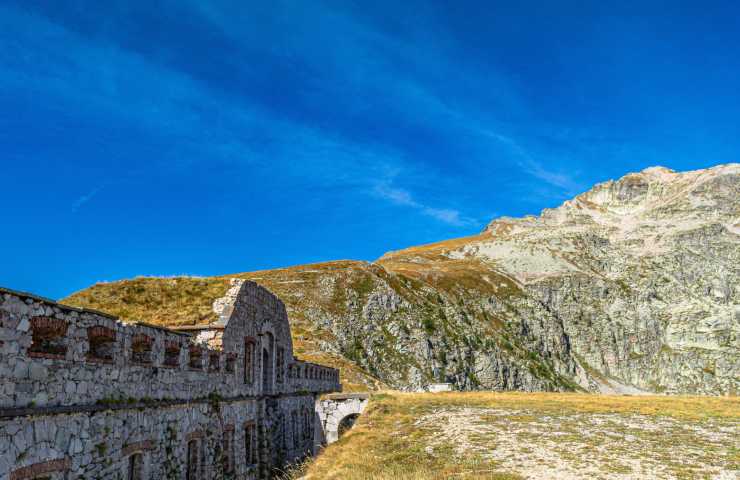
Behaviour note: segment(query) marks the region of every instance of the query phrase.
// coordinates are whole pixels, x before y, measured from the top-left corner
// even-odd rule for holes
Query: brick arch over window
[[[143,334],[137,334],[132,337],[131,348],[131,361],[138,364],[152,364],[152,352],[153,338]]]
[[[220,354],[217,352],[209,352],[208,369],[209,372],[220,372]]]
[[[267,332],[262,335],[262,389],[263,393],[271,393],[273,388],[274,380],[274,355],[275,345],[273,333]]]
[[[103,362],[112,362],[114,358],[114,354],[116,338],[116,331],[110,328],[99,325],[97,326],[89,327],[87,331],[89,347],[87,356],[87,360]]]
[[[200,456],[200,445],[197,439],[188,440],[187,447],[187,453],[186,480],[200,480],[200,464],[199,460]]]
[[[284,383],[285,361],[285,349],[281,346],[277,346],[276,351],[276,368],[275,366],[276,374],[276,383]]]
[[[188,365],[191,370],[202,370],[203,366],[203,351],[201,347],[197,345],[190,345],[188,350],[189,352],[189,356]]]
[[[234,447],[235,430],[234,425],[226,425],[223,430],[222,443],[222,469],[224,474],[233,474],[235,469]]]
[[[204,479],[205,461],[205,457],[204,432],[200,431],[190,433],[186,437],[187,445],[186,459],[187,463],[186,468],[186,480],[200,480]]]
[[[257,430],[255,422],[250,421],[245,423],[244,428],[244,443],[245,461],[248,468],[250,468],[259,463]]]
[[[144,480],[150,477],[147,469],[147,457],[150,451],[154,450],[154,442],[150,439],[127,444],[121,449],[121,454],[125,459],[125,480]]]
[[[235,367],[237,359],[237,358],[236,354],[232,353],[226,354],[225,372],[233,374],[235,371]]]
[[[143,453],[139,452],[130,454],[128,459],[127,480],[144,480],[144,460]]]
[[[68,326],[67,322],[61,319],[50,317],[33,317],[30,321],[32,336],[32,344],[27,351],[30,356],[49,358],[57,358],[61,359],[65,358],[67,350],[65,339]]]
[[[244,344],[244,383],[250,385],[254,384],[255,376],[256,352],[256,340],[252,337],[246,337]]]
[[[10,475],[10,480],[28,480],[38,478],[47,475],[56,473],[65,472],[71,468],[71,460],[68,458],[64,458],[35,464],[15,470]]]
[[[163,366],[170,367],[180,367],[180,359],[181,345],[179,342],[167,341],[165,343],[165,354],[164,359]]]

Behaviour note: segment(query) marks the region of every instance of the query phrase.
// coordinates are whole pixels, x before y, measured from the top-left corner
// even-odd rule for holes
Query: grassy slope
[[[106,283],[99,283],[72,295],[60,302],[68,305],[95,309],[115,315],[128,322],[141,321],[166,326],[177,326],[203,324],[217,319],[212,309],[213,300],[224,296],[229,287],[229,281],[225,278],[206,278],[184,277],[161,278],[141,277],[130,280]]]
[[[377,263],[339,261],[233,275],[260,283],[280,297],[287,305],[293,328],[294,344],[302,356],[320,361],[326,358],[327,352],[341,353],[345,361],[340,364],[331,363],[347,370],[346,377],[350,387],[370,383],[371,387],[382,387],[381,383],[356,376],[358,367],[365,372],[375,372],[384,378],[394,378],[402,384],[407,368],[416,362],[414,356],[401,351],[400,342],[392,330],[432,329],[450,341],[466,342],[473,332],[461,330],[440,316],[439,298],[442,293],[451,303],[459,304],[463,298],[483,298],[491,295],[506,296],[518,291],[518,287],[509,279],[498,275],[487,266],[473,260],[452,260],[440,255],[440,244],[413,248],[410,261],[402,254],[391,254]],[[375,318],[369,326],[363,311],[369,296],[373,293],[391,291],[403,300],[406,306],[390,315],[390,319],[385,321]],[[496,338],[502,326],[500,319],[480,316],[480,322],[486,337]],[[339,341],[333,332],[342,331],[345,337]],[[372,347],[367,345],[368,335],[379,335],[373,337]],[[357,334],[357,344],[347,338]],[[412,325],[416,322],[424,323],[424,327]],[[361,329],[371,327],[372,334]],[[481,313],[469,310],[472,316]],[[447,248],[450,242],[443,242]]]
[[[339,369],[344,391],[376,390],[386,385],[332,348],[335,339],[325,322],[326,318],[325,313],[341,315],[346,307],[343,299],[334,294],[336,283],[347,282],[361,284],[363,279],[369,275],[370,265],[364,262],[346,261],[339,261],[238,274],[229,276],[254,281],[276,294],[286,305],[290,319],[295,355],[303,359],[331,366]],[[325,284],[331,279],[331,287]]]
[[[515,282],[495,270],[495,265],[486,264],[476,259],[450,259],[443,254],[464,244],[474,243],[489,236],[478,235],[388,253],[375,264],[352,261],[339,261],[207,278],[143,278],[95,285],[63,300],[67,304],[109,312],[126,321],[143,321],[166,326],[193,325],[213,320],[212,303],[227,291],[229,278],[236,277],[252,280],[271,290],[285,302],[291,322],[296,357],[338,367],[347,391],[384,388],[385,384],[376,377],[391,378],[402,385],[406,371],[416,360],[407,354],[399,353],[397,339],[386,329],[386,340],[373,339],[373,345],[347,345],[347,339],[338,343],[331,329],[339,322],[344,332],[363,315],[363,307],[370,292],[390,289],[402,298],[410,307],[380,329],[417,328],[407,322],[423,322],[423,328],[442,332],[450,342],[467,343],[472,332],[448,323],[440,309],[441,294],[448,305],[455,304],[481,326],[473,341],[504,343],[510,354],[525,358],[526,349],[510,345],[503,335],[504,321],[484,314],[479,308],[465,306],[468,302],[495,296],[503,299],[522,294]],[[555,385],[565,383],[544,368],[540,368]],[[372,349],[373,361],[368,361],[368,348]]]
[[[342,307],[316,297],[318,280],[333,272],[362,272],[367,264],[360,262],[333,262],[275,270],[204,278],[184,277],[162,278],[143,277],[124,281],[96,284],[72,295],[60,302],[73,306],[90,308],[110,313],[130,322],[141,321],[164,326],[177,326],[201,324],[217,319],[211,308],[214,300],[223,296],[229,288],[229,278],[237,277],[255,281],[272,291],[285,302],[289,313],[295,354],[298,358],[339,368],[345,391],[373,390],[385,387],[383,383],[341,355],[321,346],[332,341],[331,333],[320,325],[311,314],[307,302],[321,301],[325,309],[336,310]]]
[[[713,471],[740,469],[740,454],[736,440],[740,430],[740,399],[709,397],[642,397],[539,393],[470,393],[410,394],[395,393],[375,395],[354,428],[295,476],[305,475],[306,480],[353,480],[516,479],[528,477],[539,470],[542,478],[617,478],[622,475],[642,478],[648,468],[656,468],[656,478],[701,478]],[[451,435],[448,431],[456,412],[468,412]],[[497,457],[497,452],[510,452],[508,460]],[[452,414],[447,421],[440,421],[447,413]]]

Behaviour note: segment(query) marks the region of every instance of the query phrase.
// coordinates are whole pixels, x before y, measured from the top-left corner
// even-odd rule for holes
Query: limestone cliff
[[[597,185],[593,189],[535,217],[496,219],[479,235],[388,253],[374,263],[345,261],[226,276],[252,279],[276,293],[286,304],[293,321],[297,352],[340,367],[345,381],[358,387],[387,384],[399,388],[414,388],[432,382],[449,381],[464,389],[569,390],[727,394],[740,391],[740,165],[734,164],[681,174],[657,167]],[[167,312],[179,322],[188,321],[181,311],[203,312],[226,285],[223,278],[206,279],[145,279],[96,285],[65,300],[70,303],[166,324]],[[177,291],[157,298],[154,318],[150,312],[152,288]],[[204,305],[182,305],[183,288],[207,293],[187,296]]]

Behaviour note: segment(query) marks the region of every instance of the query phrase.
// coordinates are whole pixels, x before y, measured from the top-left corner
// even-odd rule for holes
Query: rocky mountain
[[[738,394],[740,386],[740,164],[731,164],[681,174],[658,166],[602,184],[536,217],[496,219],[479,235],[391,252],[374,262],[342,261],[211,278],[141,278],[120,282],[98,284],[66,299],[66,303],[109,311],[129,320],[143,320],[167,325],[201,323],[212,314],[212,304],[227,291],[231,278],[248,278],[266,286],[283,299],[293,320],[297,355],[338,366],[349,389],[385,386],[412,389],[434,382],[452,382],[462,389],[524,390],[578,390],[636,393],[645,391],[675,393]]]

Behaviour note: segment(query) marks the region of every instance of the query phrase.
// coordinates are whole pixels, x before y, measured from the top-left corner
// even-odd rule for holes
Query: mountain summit
[[[389,252],[374,263],[343,261],[210,278],[144,278],[96,285],[69,297],[64,303],[109,311],[127,320],[142,320],[167,325],[198,324],[213,316],[213,304],[228,291],[230,278],[248,278],[266,286],[285,302],[293,323],[297,353],[339,367],[349,388],[371,388],[382,385],[411,389],[435,382],[451,382],[461,389],[527,390],[579,390],[631,393],[650,392],[728,394],[740,392],[740,163],[682,173],[655,166],[602,184],[535,217],[494,219],[479,235]]]

